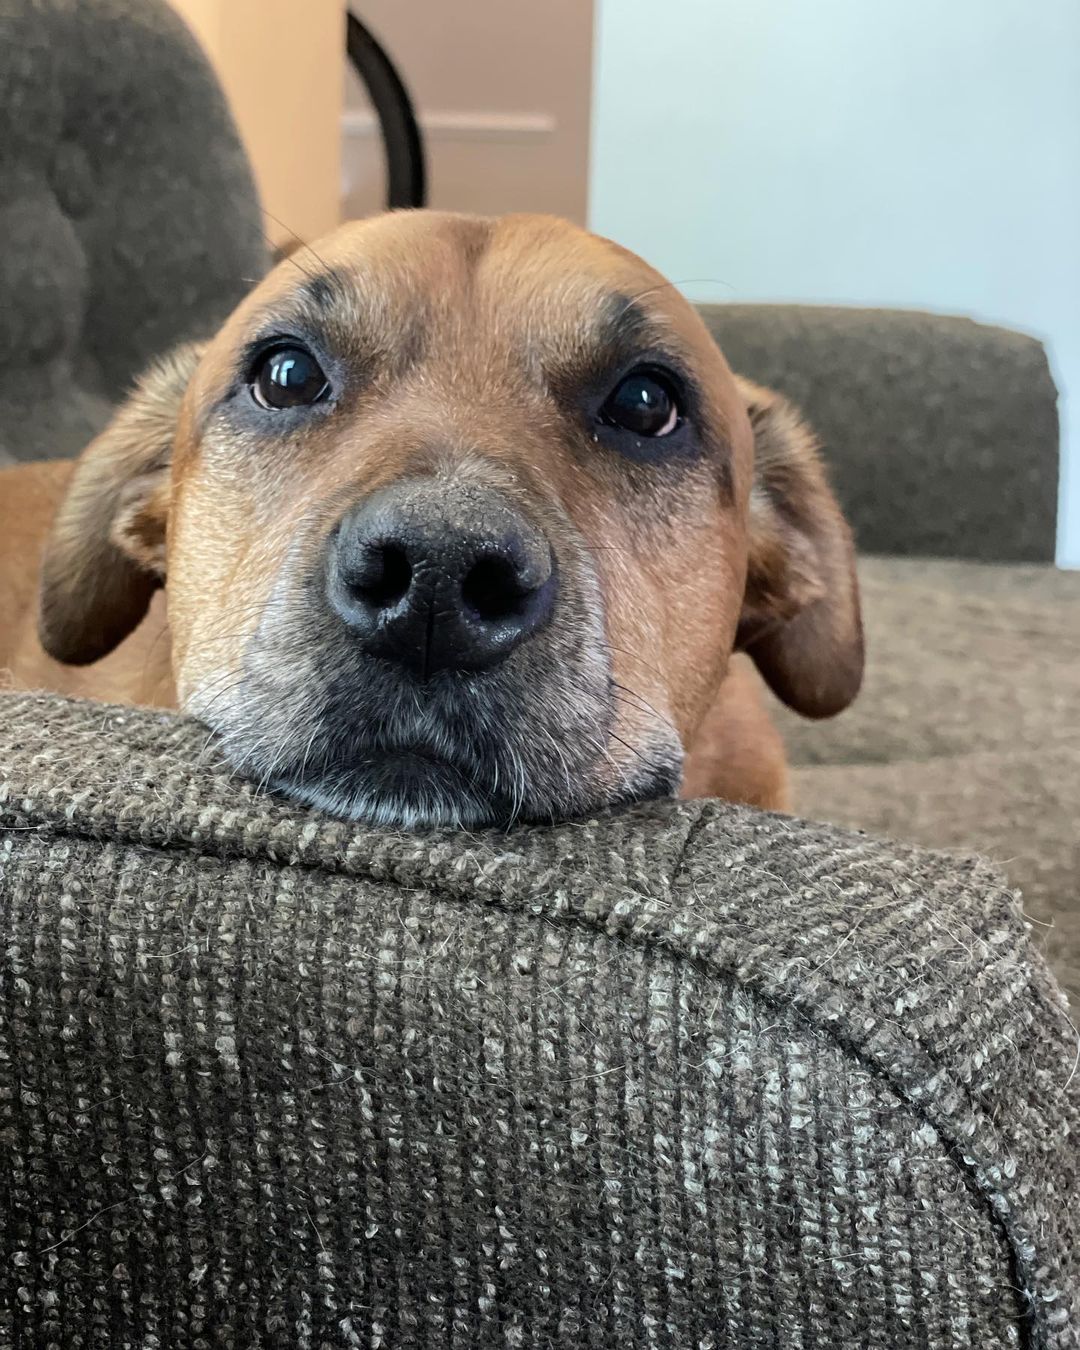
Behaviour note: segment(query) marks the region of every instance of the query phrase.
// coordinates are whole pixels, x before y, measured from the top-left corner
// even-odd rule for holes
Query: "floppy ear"
[[[79,665],[95,662],[116,647],[142,621],[154,592],[164,581],[165,537],[171,455],[181,401],[202,349],[192,344],[179,349],[149,369],[109,424],[77,460],[67,491],[52,526],[43,557],[39,598],[38,633],[45,651],[59,661]]]
[[[737,382],[747,407],[754,435],[755,467],[750,506],[749,561],[746,589],[735,646],[751,655],[771,689],[790,707],[808,717],[828,717],[844,709],[858,693],[863,671],[863,636],[851,533],[830,490],[814,436],[791,405],[780,396],[739,377]]]

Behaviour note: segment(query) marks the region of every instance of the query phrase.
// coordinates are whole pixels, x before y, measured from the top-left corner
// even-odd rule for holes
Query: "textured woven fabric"
[[[989,868],[715,803],[661,803],[609,818],[500,835],[414,836],[369,832],[261,796],[220,768],[201,728],[169,716],[11,694],[0,700],[0,906],[4,934],[0,1039],[0,1343],[13,1346],[188,1347],[792,1347],[1073,1347],[1077,1346],[1077,1034],[1009,894]]]
[[[864,688],[853,707],[833,722],[812,724],[775,707],[793,762],[796,803],[801,813],[938,848],[980,851],[998,863],[1023,894],[1025,910],[1041,924],[1039,941],[1075,1001],[1080,999],[1080,576],[1045,568],[894,559],[863,559],[860,566],[869,655]]]
[[[787,394],[804,412],[823,442],[833,484],[864,552],[997,561],[1053,561],[1055,547],[1059,450],[1056,392],[1043,346],[1030,336],[956,317],[888,310],[786,305],[711,305],[702,311],[734,370]]]
[[[166,0],[0,0],[0,377],[0,463],[77,454],[97,432],[144,365],[172,345],[211,334],[265,268],[264,239],[251,173],[216,79],[192,36]]]

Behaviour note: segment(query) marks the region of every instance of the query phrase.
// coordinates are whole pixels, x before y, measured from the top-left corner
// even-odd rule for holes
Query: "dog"
[[[734,376],[699,316],[671,284],[626,249],[556,218],[522,215],[493,219],[420,211],[356,221],[278,264],[207,343],[185,346],[153,367],[78,461],[29,465],[0,473],[0,666],[14,685],[116,702],[178,707],[207,725],[236,769],[272,789],[336,815],[397,827],[479,827],[564,819],[682,791],[783,811],[790,804],[783,747],[762,700],[762,679],[785,704],[814,719],[838,713],[858,692],[864,649],[851,535],[828,485],[813,435],[783,397]]]

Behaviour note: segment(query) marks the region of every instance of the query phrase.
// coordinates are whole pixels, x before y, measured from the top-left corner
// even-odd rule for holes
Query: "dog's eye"
[[[655,438],[669,435],[679,427],[681,416],[676,396],[671,384],[664,374],[649,368],[641,368],[624,377],[605,402],[600,413],[602,421],[640,437]]]
[[[329,384],[323,371],[311,353],[299,345],[283,345],[265,352],[259,357],[251,376],[252,397],[264,408],[277,410],[312,404],[324,397],[329,389]]]

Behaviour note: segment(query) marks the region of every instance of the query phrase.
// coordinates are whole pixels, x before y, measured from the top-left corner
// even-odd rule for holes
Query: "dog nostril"
[[[350,579],[350,588],[356,597],[377,608],[390,608],[399,603],[408,592],[412,583],[412,568],[403,549],[393,544],[374,545],[367,550],[362,564]]]
[[[462,583],[462,597],[466,607],[481,620],[491,622],[517,617],[524,613],[533,588],[525,583],[517,566],[503,556],[482,556],[467,573]]]

